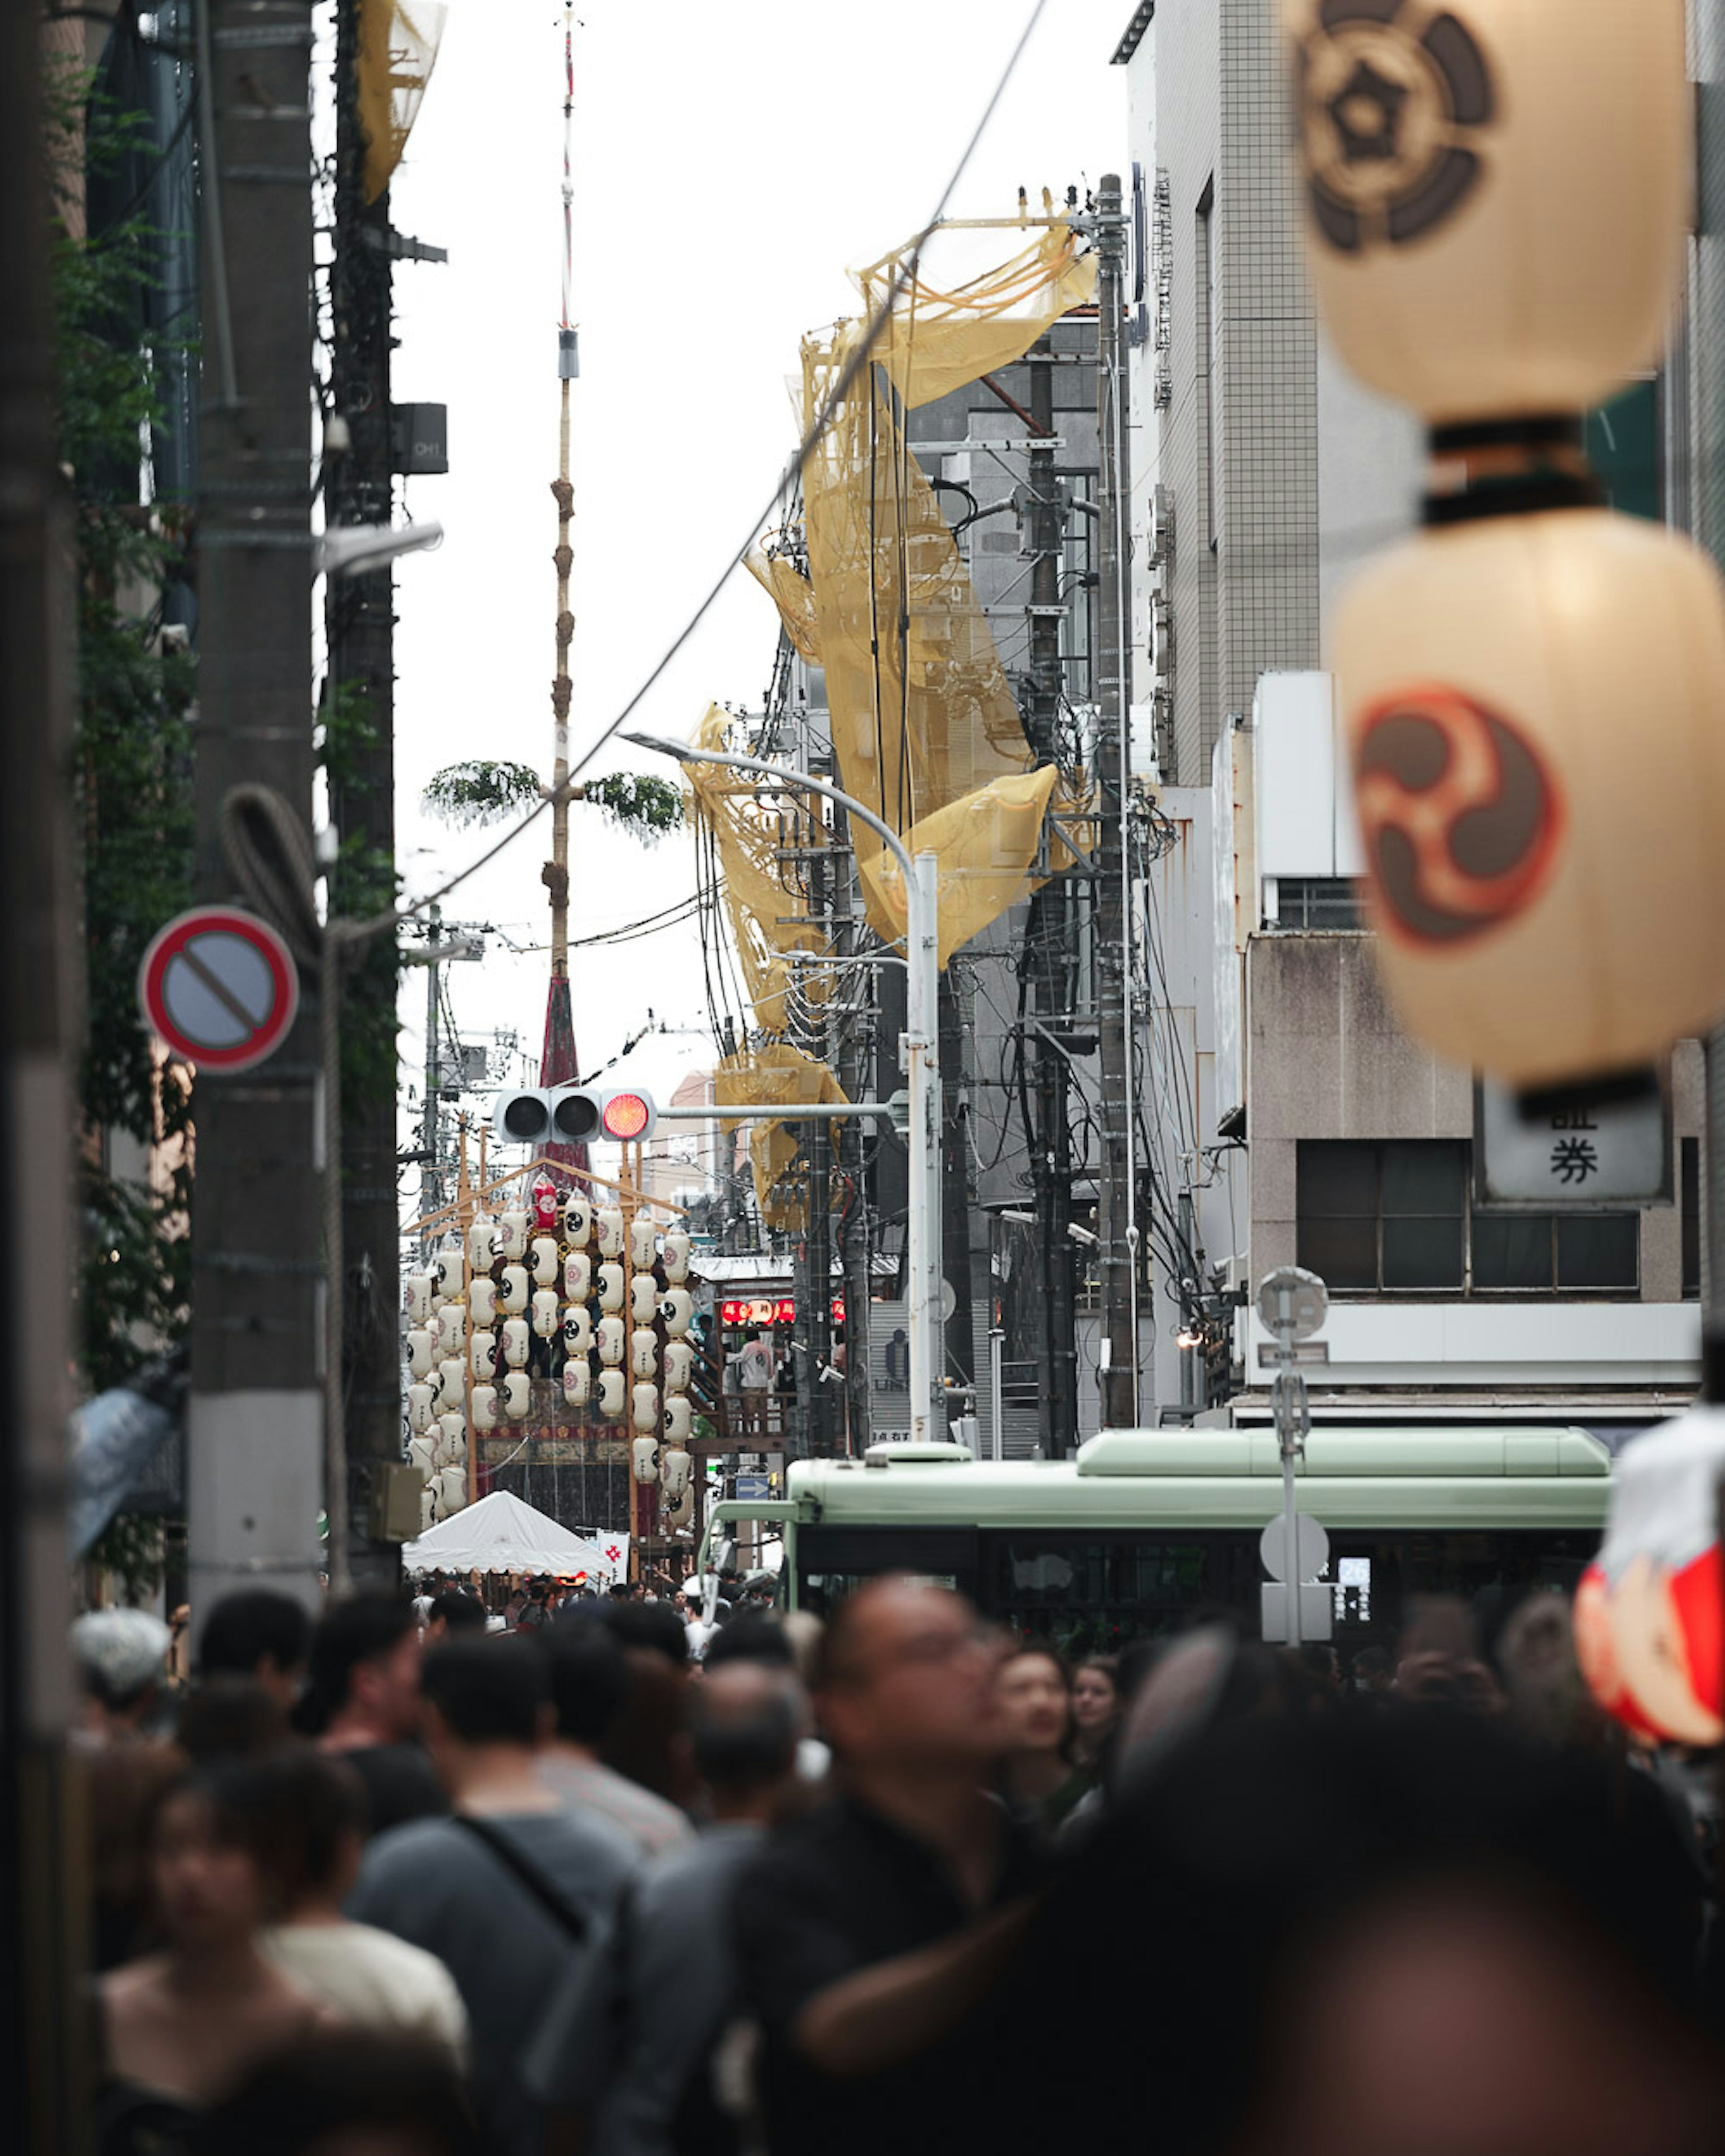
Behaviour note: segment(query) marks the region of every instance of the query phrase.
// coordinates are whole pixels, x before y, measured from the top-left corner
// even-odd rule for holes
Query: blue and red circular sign
[[[237,909],[211,906],[183,912],[157,934],[145,953],[139,976],[140,1003],[146,1021],[174,1055],[210,1071],[236,1072],[260,1063],[275,1051],[291,1028],[299,1004],[299,980],[294,960],[280,932],[260,918]]]

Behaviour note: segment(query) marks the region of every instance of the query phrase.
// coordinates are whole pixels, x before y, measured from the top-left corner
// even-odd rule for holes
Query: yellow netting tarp
[[[941,290],[916,273],[906,278],[875,346],[873,358],[886,372],[906,406],[919,407],[1020,358],[1061,314],[1096,301],[1096,256],[1080,254],[1077,235],[1066,227],[1055,225],[1000,266],[949,291]],[[857,277],[869,320],[877,312],[909,250],[901,248]]]
[[[436,59],[447,9],[437,0],[359,0],[357,96],[360,118],[367,139],[364,182],[366,201],[374,201],[385,189],[399,163]]]
[[[813,586],[789,559],[756,547],[745,557],[745,564],[773,599],[793,645],[805,661],[813,665],[821,665]]]
[[[804,911],[793,880],[785,874],[784,853],[824,842],[824,828],[793,793],[765,802],[748,777],[723,767],[696,763],[685,767],[695,813],[712,832],[722,870],[723,896],[757,1027],[766,1033],[783,1033],[790,1023],[790,1000],[794,992],[817,1005],[830,995],[830,972],[825,968],[807,969],[798,984],[792,953],[821,952],[825,937],[817,925],[797,918]],[[731,720],[721,708],[710,706],[695,735],[697,747],[726,748]]]
[[[787,1043],[767,1043],[721,1060],[714,1071],[714,1100],[721,1114],[726,1107],[760,1107],[778,1105],[843,1104],[848,1098],[831,1069]],[[751,1164],[758,1207],[768,1226],[793,1232],[806,1224],[808,1194],[804,1178],[789,1174],[798,1157],[798,1143],[783,1122],[755,1122],[749,1127]],[[725,1127],[732,1131],[738,1126],[732,1120]]]

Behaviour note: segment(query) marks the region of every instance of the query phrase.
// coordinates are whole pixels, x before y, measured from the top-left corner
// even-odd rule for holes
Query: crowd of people
[[[319,1616],[263,1588],[218,1603],[197,1633],[191,1680],[168,1687],[169,1630],[135,1610],[79,1619],[95,1895],[92,2018],[101,2156],[813,2156],[1137,2142],[1177,2155],[1685,2156],[1725,2145],[1716,1816],[1705,1772],[1633,1756],[1594,1711],[1576,1671],[1563,1598],[1534,1597],[1480,1650],[1459,1608],[1411,1618],[1400,1649],[1274,1650],[1219,1617],[1070,1666],[1052,1643],[1004,1635],[944,1587],[901,1575],[863,1585],[822,1623],[742,1605],[713,1629],[698,1590],[514,1599],[494,1615],[459,1584],[335,1602]]]

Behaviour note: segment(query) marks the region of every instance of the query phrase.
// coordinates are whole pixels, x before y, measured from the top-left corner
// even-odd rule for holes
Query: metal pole
[[[71,1076],[79,1028],[72,851],[66,814],[72,712],[73,547],[57,465],[53,418],[49,206],[39,66],[51,36],[39,9],[18,7],[0,13],[0,264],[8,311],[0,357],[0,703],[8,769],[0,795],[0,880],[7,932],[0,953],[0,1210],[14,1250],[12,1345],[0,1381],[0,1450],[8,1502],[0,1509],[0,1994],[12,1999],[0,2037],[0,2142],[20,2156],[56,2156],[90,2146],[88,2000],[83,1982],[87,1922],[78,1890],[88,1877],[80,1772],[64,1744],[72,1709],[64,1485],[72,1343],[74,1104]]]
[[[936,1387],[941,1373],[934,1356],[941,1332],[940,1219],[940,1070],[937,1022],[938,998],[937,860],[925,852],[913,863],[899,835],[872,809],[829,782],[759,757],[696,748],[690,744],[642,734],[624,734],[621,739],[684,762],[719,766],[775,778],[788,787],[804,788],[833,801],[880,838],[899,869],[904,887],[906,916],[907,1023],[904,1050],[910,1113],[910,1166],[906,1243],[911,1284],[908,1321],[911,1375],[911,1426],[913,1442],[946,1437],[942,1397],[937,1409]]]
[[[992,1459],[998,1462],[1004,1459],[1004,1397],[1003,1364],[1004,1331],[998,1326],[991,1328],[988,1337],[989,1362],[990,1450]]]
[[[1102,1290],[1101,1421],[1106,1427],[1131,1426],[1138,1421],[1137,1291],[1137,1260],[1132,1090],[1129,809],[1130,683],[1126,641],[1129,616],[1126,508],[1129,489],[1125,424],[1125,372],[1122,346],[1126,232],[1119,176],[1110,172],[1100,182],[1095,228],[1098,248],[1098,655],[1096,678],[1100,718],[1096,755],[1098,804],[1096,956],[1101,1082],[1101,1163],[1098,1218]]]
[[[203,182],[203,286],[219,324],[228,296],[233,351],[206,356],[197,552],[200,625],[197,786],[198,880],[203,897],[225,901],[234,892],[220,836],[223,799],[241,780],[272,787],[310,829],[313,774],[309,386],[311,379],[312,150],[309,106],[313,10],[306,0],[209,0],[200,13],[211,58],[200,87],[212,122],[198,144]],[[321,1301],[328,1284],[320,1247],[318,1174],[322,1162],[317,1104],[319,1002],[328,987],[308,979],[295,1028],[270,1063],[239,1078],[201,1078],[196,1089],[197,1169],[193,1213],[192,1381],[188,1431],[189,1592],[196,1625],[231,1588],[267,1584],[315,1604],[319,1593],[316,1515],[326,1500],[333,1537],[343,1532],[343,1491],[322,1490]]]
[[[442,1207],[443,1179],[439,1156],[441,1070],[439,1053],[440,907],[434,903],[429,909],[427,973],[428,976],[423,1144],[426,1155],[421,1174],[420,1214],[425,1219]]]

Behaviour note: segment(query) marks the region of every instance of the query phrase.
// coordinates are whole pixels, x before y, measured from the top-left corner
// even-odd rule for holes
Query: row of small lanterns
[[[1425,417],[1435,475],[1422,532],[1368,566],[1345,597],[1333,641],[1384,979],[1409,1029],[1444,1055],[1522,1089],[1582,1084],[1651,1064],[1725,1010],[1725,599],[1712,563],[1673,531],[1608,512],[1583,455],[1582,414],[1661,360],[1679,295],[1694,162],[1683,0],[1578,9],[1572,0],[1285,0],[1312,277],[1328,332],[1355,375]],[[1712,1745],[1725,1735],[1725,1631],[1718,1512],[1725,1445],[1725,1359],[1710,1342],[1707,1402],[1632,1445],[1616,1465],[1606,1540],[1575,1599],[1577,1652],[1599,1702],[1639,1738]]]
[[[430,1517],[444,1517],[465,1502],[468,1423],[480,1435],[522,1422],[532,1409],[531,1373],[561,1358],[560,1389],[566,1409],[605,1422],[629,1421],[633,1475],[643,1485],[662,1482],[669,1526],[685,1525],[693,1507],[692,1461],[684,1447],[692,1429],[693,1301],[689,1280],[691,1237],[678,1229],[660,1235],[651,1219],[560,1190],[542,1170],[530,1190],[530,1207],[473,1215],[463,1241],[451,1236],[434,1255],[428,1270],[406,1276],[408,1455],[425,1474]]]

